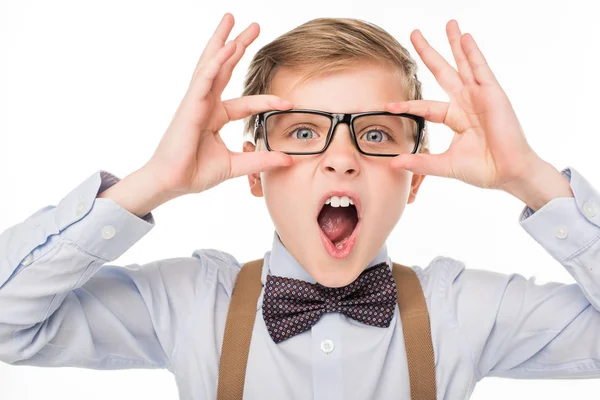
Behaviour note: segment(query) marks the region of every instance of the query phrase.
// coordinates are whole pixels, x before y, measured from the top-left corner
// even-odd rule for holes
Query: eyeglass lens
[[[321,152],[326,145],[327,137],[332,125],[332,119],[324,115],[308,113],[292,113],[273,114],[267,117],[265,123],[265,130],[269,146],[273,150],[285,152],[304,153]],[[360,149],[366,153],[381,154],[400,154],[413,152],[418,132],[418,125],[416,121],[407,117],[392,115],[364,115],[356,118],[353,123],[357,142]]]

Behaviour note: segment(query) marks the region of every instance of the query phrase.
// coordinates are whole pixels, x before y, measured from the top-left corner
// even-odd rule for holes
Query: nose
[[[340,174],[347,177],[351,177],[356,175],[360,172],[358,159],[360,155],[354,144],[350,135],[350,130],[347,124],[341,123],[337,125],[328,148],[324,153],[321,165],[324,172],[328,174]]]

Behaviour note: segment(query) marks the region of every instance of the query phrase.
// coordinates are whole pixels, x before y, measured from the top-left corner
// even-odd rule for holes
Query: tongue
[[[325,234],[334,244],[339,241],[351,235],[358,221],[355,208],[351,206],[349,207],[332,207],[328,205],[325,205],[318,218],[319,225]]]

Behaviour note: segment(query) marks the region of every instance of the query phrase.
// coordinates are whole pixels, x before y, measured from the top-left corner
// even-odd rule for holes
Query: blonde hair
[[[316,76],[353,67],[363,62],[375,62],[397,68],[398,74],[406,91],[405,95],[408,100],[422,100],[421,82],[416,77],[417,65],[408,52],[392,35],[374,24],[362,20],[347,18],[318,18],[309,21],[280,36],[260,49],[254,56],[248,69],[244,83],[243,96],[269,93],[271,81],[279,67],[289,67],[306,73],[302,81]],[[244,119],[244,131],[248,138],[252,137],[256,114]],[[426,128],[417,152],[421,152],[430,145]]]

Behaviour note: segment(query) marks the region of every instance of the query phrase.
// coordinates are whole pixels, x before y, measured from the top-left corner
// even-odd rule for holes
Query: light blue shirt
[[[72,366],[97,369],[166,368],[174,374],[181,399],[215,399],[220,352],[230,297],[241,262],[228,253],[214,250],[197,250],[189,257],[158,260],[144,265],[133,264],[122,267],[106,264],[119,257],[154,227],[153,215],[139,218],[108,199],[95,197],[120,179],[106,171],[97,171],[55,205],[46,207],[0,234],[0,360],[13,365]],[[519,224],[575,278],[577,284],[549,283],[540,286],[518,274],[505,274],[468,268],[460,261],[439,255],[424,267],[413,266],[422,284],[429,312],[435,360],[438,399],[468,399],[478,381],[487,376],[522,378],[600,378],[600,240],[600,195],[572,166],[562,171],[576,197],[554,199],[534,213],[526,206],[519,217]],[[262,296],[258,301],[245,384],[245,399],[410,399],[408,373],[401,322],[397,308],[389,329],[365,325],[337,313],[326,313],[313,328],[276,345],[268,334],[261,313]],[[274,232],[272,249],[266,253],[262,279],[269,273],[315,282],[280,243]],[[385,244],[370,265],[389,260]]]

